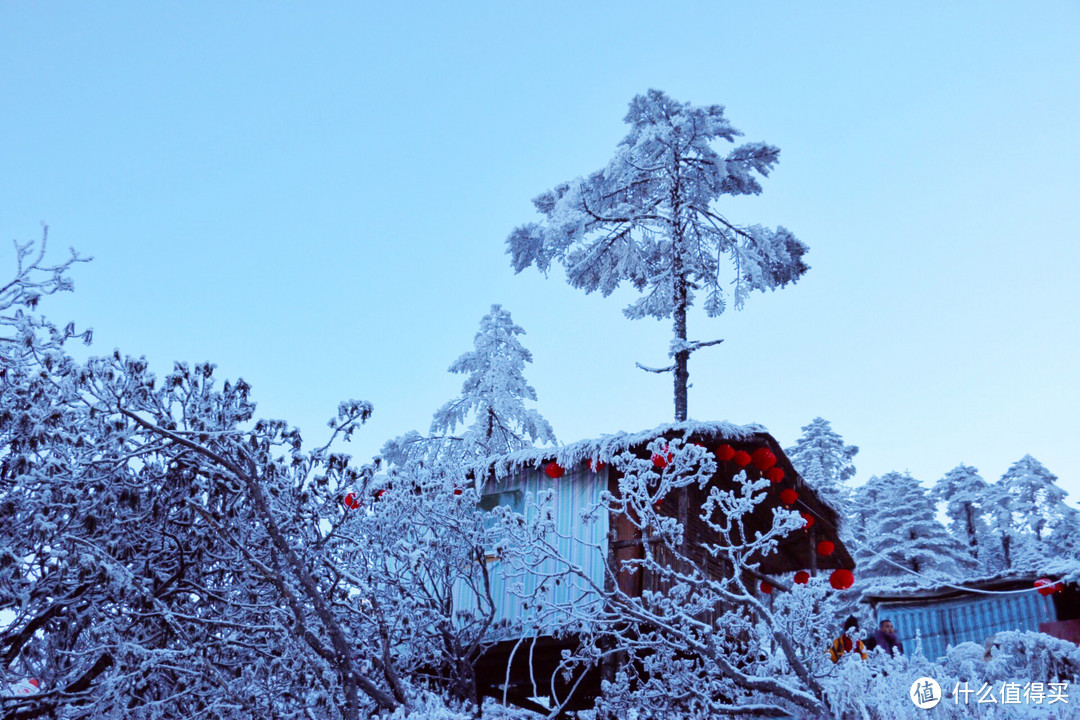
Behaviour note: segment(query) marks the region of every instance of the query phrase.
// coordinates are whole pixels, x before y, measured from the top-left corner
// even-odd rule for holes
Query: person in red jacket
[[[835,639],[827,652],[832,662],[837,663],[844,654],[854,650],[858,652],[861,658],[865,660],[867,656],[865,647],[862,641],[854,639],[854,636],[858,634],[859,626],[857,618],[851,616],[845,621],[841,636]]]

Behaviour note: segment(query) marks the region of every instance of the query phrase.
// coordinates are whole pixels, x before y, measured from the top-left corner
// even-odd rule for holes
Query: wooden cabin
[[[793,489],[799,496],[789,507],[816,519],[810,528],[793,533],[783,540],[778,551],[762,559],[757,576],[744,579],[757,589],[762,579],[779,578],[800,570],[816,571],[853,570],[854,562],[837,535],[838,514],[804,483],[775,439],[762,426],[685,422],[665,425],[640,433],[620,433],[556,448],[523,451],[497,458],[484,468],[481,506],[490,509],[503,504],[521,513],[529,496],[548,489],[554,490],[554,515],[560,553],[585,570],[586,577],[600,587],[610,581],[608,567],[618,568],[623,560],[643,556],[642,534],[627,517],[591,511],[599,505],[602,491],[617,493],[619,477],[611,461],[626,451],[644,459],[650,457],[647,445],[656,438],[680,438],[714,451],[723,445],[751,454],[758,448],[769,448],[784,479],[769,486],[769,499],[758,505],[748,522],[749,533],[770,527],[782,490]],[[529,698],[554,695],[561,699],[574,692],[567,710],[590,708],[600,690],[601,669],[594,668],[588,676],[568,681],[556,673],[562,650],[577,645],[574,637],[559,632],[573,619],[554,616],[541,617],[519,597],[537,591],[554,565],[540,565],[535,575],[505,574],[494,554],[489,564],[498,620],[505,621],[506,635],[486,653],[475,670],[480,693],[536,709],[544,709]],[[706,488],[688,487],[686,556],[717,577],[727,577],[731,571],[707,553],[703,546],[719,539],[698,514],[710,487],[734,488],[734,478],[742,471],[755,478],[763,473],[751,464],[741,468],[736,460],[718,461],[718,469]],[[543,591],[552,600],[582,604],[600,601],[585,580],[544,584]],[[644,573],[623,573],[616,577],[621,589],[632,595],[663,589],[659,580]],[[658,511],[677,518],[679,500],[665,498]],[[836,550],[827,557],[819,557],[814,548],[819,540],[831,540]]]
[[[893,592],[882,591],[864,594],[863,601],[872,604],[878,624],[887,618],[893,622],[898,636],[909,651],[914,651],[917,639],[921,639],[922,653],[929,659],[945,657],[948,647],[965,642],[983,643],[996,633],[1006,631],[1024,631],[1041,632],[1073,642],[1080,642],[1080,588],[1074,583],[1054,584],[1054,592],[1040,594],[1036,588],[1037,575],[1009,574],[963,583],[962,587],[932,586]]]

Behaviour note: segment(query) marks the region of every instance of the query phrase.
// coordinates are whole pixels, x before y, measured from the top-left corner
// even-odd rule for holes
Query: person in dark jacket
[[[880,628],[874,633],[875,647],[882,648],[889,654],[904,654],[904,649],[902,643],[897,636],[895,630],[894,626],[891,620],[885,619],[880,622]]]
[[[862,641],[853,639],[858,632],[859,628],[857,617],[851,616],[845,621],[841,636],[835,639],[827,652],[832,662],[837,663],[844,654],[853,650],[857,651],[862,659],[867,659],[866,649]]]

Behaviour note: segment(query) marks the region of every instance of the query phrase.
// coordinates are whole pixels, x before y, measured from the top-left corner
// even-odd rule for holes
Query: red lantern
[[[785,478],[785,472],[781,467],[774,465],[765,472],[765,477],[773,484],[778,484]]]
[[[349,509],[358,509],[361,505],[361,504],[355,492],[351,492],[346,494],[342,501],[345,507]]]
[[[37,694],[41,688],[38,680],[33,678],[28,678],[7,686],[6,690],[6,694],[17,697],[33,695]]]
[[[764,594],[771,594],[773,590],[773,586],[769,582],[765,581],[761,581],[760,586],[760,591]]]
[[[816,521],[815,518],[811,515],[805,512],[801,512],[800,514],[804,520],[804,529],[812,528]]]
[[[835,545],[832,541],[826,540],[822,540],[817,543],[816,549],[819,556],[826,557],[831,556],[835,550]]]
[[[845,569],[837,569],[830,576],[830,585],[837,590],[845,590],[851,587],[854,582],[854,577],[852,571]]]
[[[786,488],[780,492],[780,499],[783,504],[788,505],[794,504],[799,498],[798,492],[791,488]]]
[[[735,451],[733,447],[729,444],[724,444],[717,447],[715,451],[718,460],[725,462],[729,461],[733,458]]]
[[[1035,581],[1034,585],[1040,595],[1045,596],[1053,594],[1054,592],[1062,590],[1062,586],[1059,584],[1047,578],[1041,578]]]
[[[801,585],[803,584],[807,584],[810,578],[810,574],[806,571],[798,571],[794,577],[794,582]]]
[[[589,461],[589,466],[592,471],[596,473],[600,472],[606,467],[606,463],[602,462],[597,459],[593,459]]]
[[[760,447],[755,450],[751,456],[754,467],[760,471],[764,471],[775,466],[777,459],[773,452],[767,447]]]
[[[546,465],[544,470],[547,476],[552,479],[557,479],[563,476],[565,471],[557,462],[551,461]]]
[[[736,465],[741,468],[745,467],[751,463],[751,456],[747,452],[740,450],[734,453],[732,459]]]

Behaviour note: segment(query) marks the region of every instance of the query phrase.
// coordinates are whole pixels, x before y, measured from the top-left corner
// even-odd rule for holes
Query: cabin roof
[[[795,532],[780,541],[777,553],[762,560],[761,571],[774,575],[815,567],[822,570],[841,568],[854,569],[854,561],[839,536],[840,515],[813,489],[806,484],[777,442],[762,425],[739,425],[722,421],[707,422],[691,421],[668,423],[640,432],[621,432],[556,447],[529,449],[491,458],[473,469],[476,476],[493,474],[500,481],[526,469],[539,469],[553,460],[566,469],[595,459],[609,464],[618,455],[627,451],[642,453],[649,442],[659,437],[682,438],[688,442],[696,442],[713,449],[724,442],[749,451],[764,444],[772,450],[785,474],[784,482],[769,489],[770,497],[756,507],[747,520],[749,528],[766,528],[773,523],[773,509],[782,505],[777,498],[781,489],[791,487],[798,492],[798,501],[791,509],[809,514],[815,518],[815,528]],[[820,557],[815,553],[816,542],[827,539],[834,543],[834,551],[829,557]],[[731,482],[731,467],[725,470],[718,467],[717,482]]]
[[[1002,573],[1000,574],[946,584],[929,582],[917,583],[898,583],[890,587],[877,586],[863,593],[862,601],[872,603],[922,603],[955,598],[978,594],[982,591],[1001,592],[1032,589],[1035,581],[1040,575],[1030,574]]]
[[[993,592],[1034,591],[1035,580],[1042,578],[1076,584],[1080,579],[1080,561],[1069,559],[1060,559],[1042,563],[1037,572],[1024,572],[1013,570],[948,583],[931,579],[914,582],[904,582],[896,581],[891,584],[883,583],[869,588],[863,592],[862,601],[869,603],[902,603],[925,604],[982,594],[987,591]]]
[[[727,422],[702,422],[690,420],[682,422],[667,423],[648,430],[630,433],[622,431],[555,447],[531,448],[484,460],[481,466],[473,468],[483,474],[487,471],[493,469],[497,478],[505,478],[522,469],[529,468],[538,469],[551,460],[565,467],[595,459],[607,463],[624,451],[643,445],[660,436],[699,436],[737,441],[752,439],[755,435],[768,433],[767,429],[758,424],[738,425]]]

